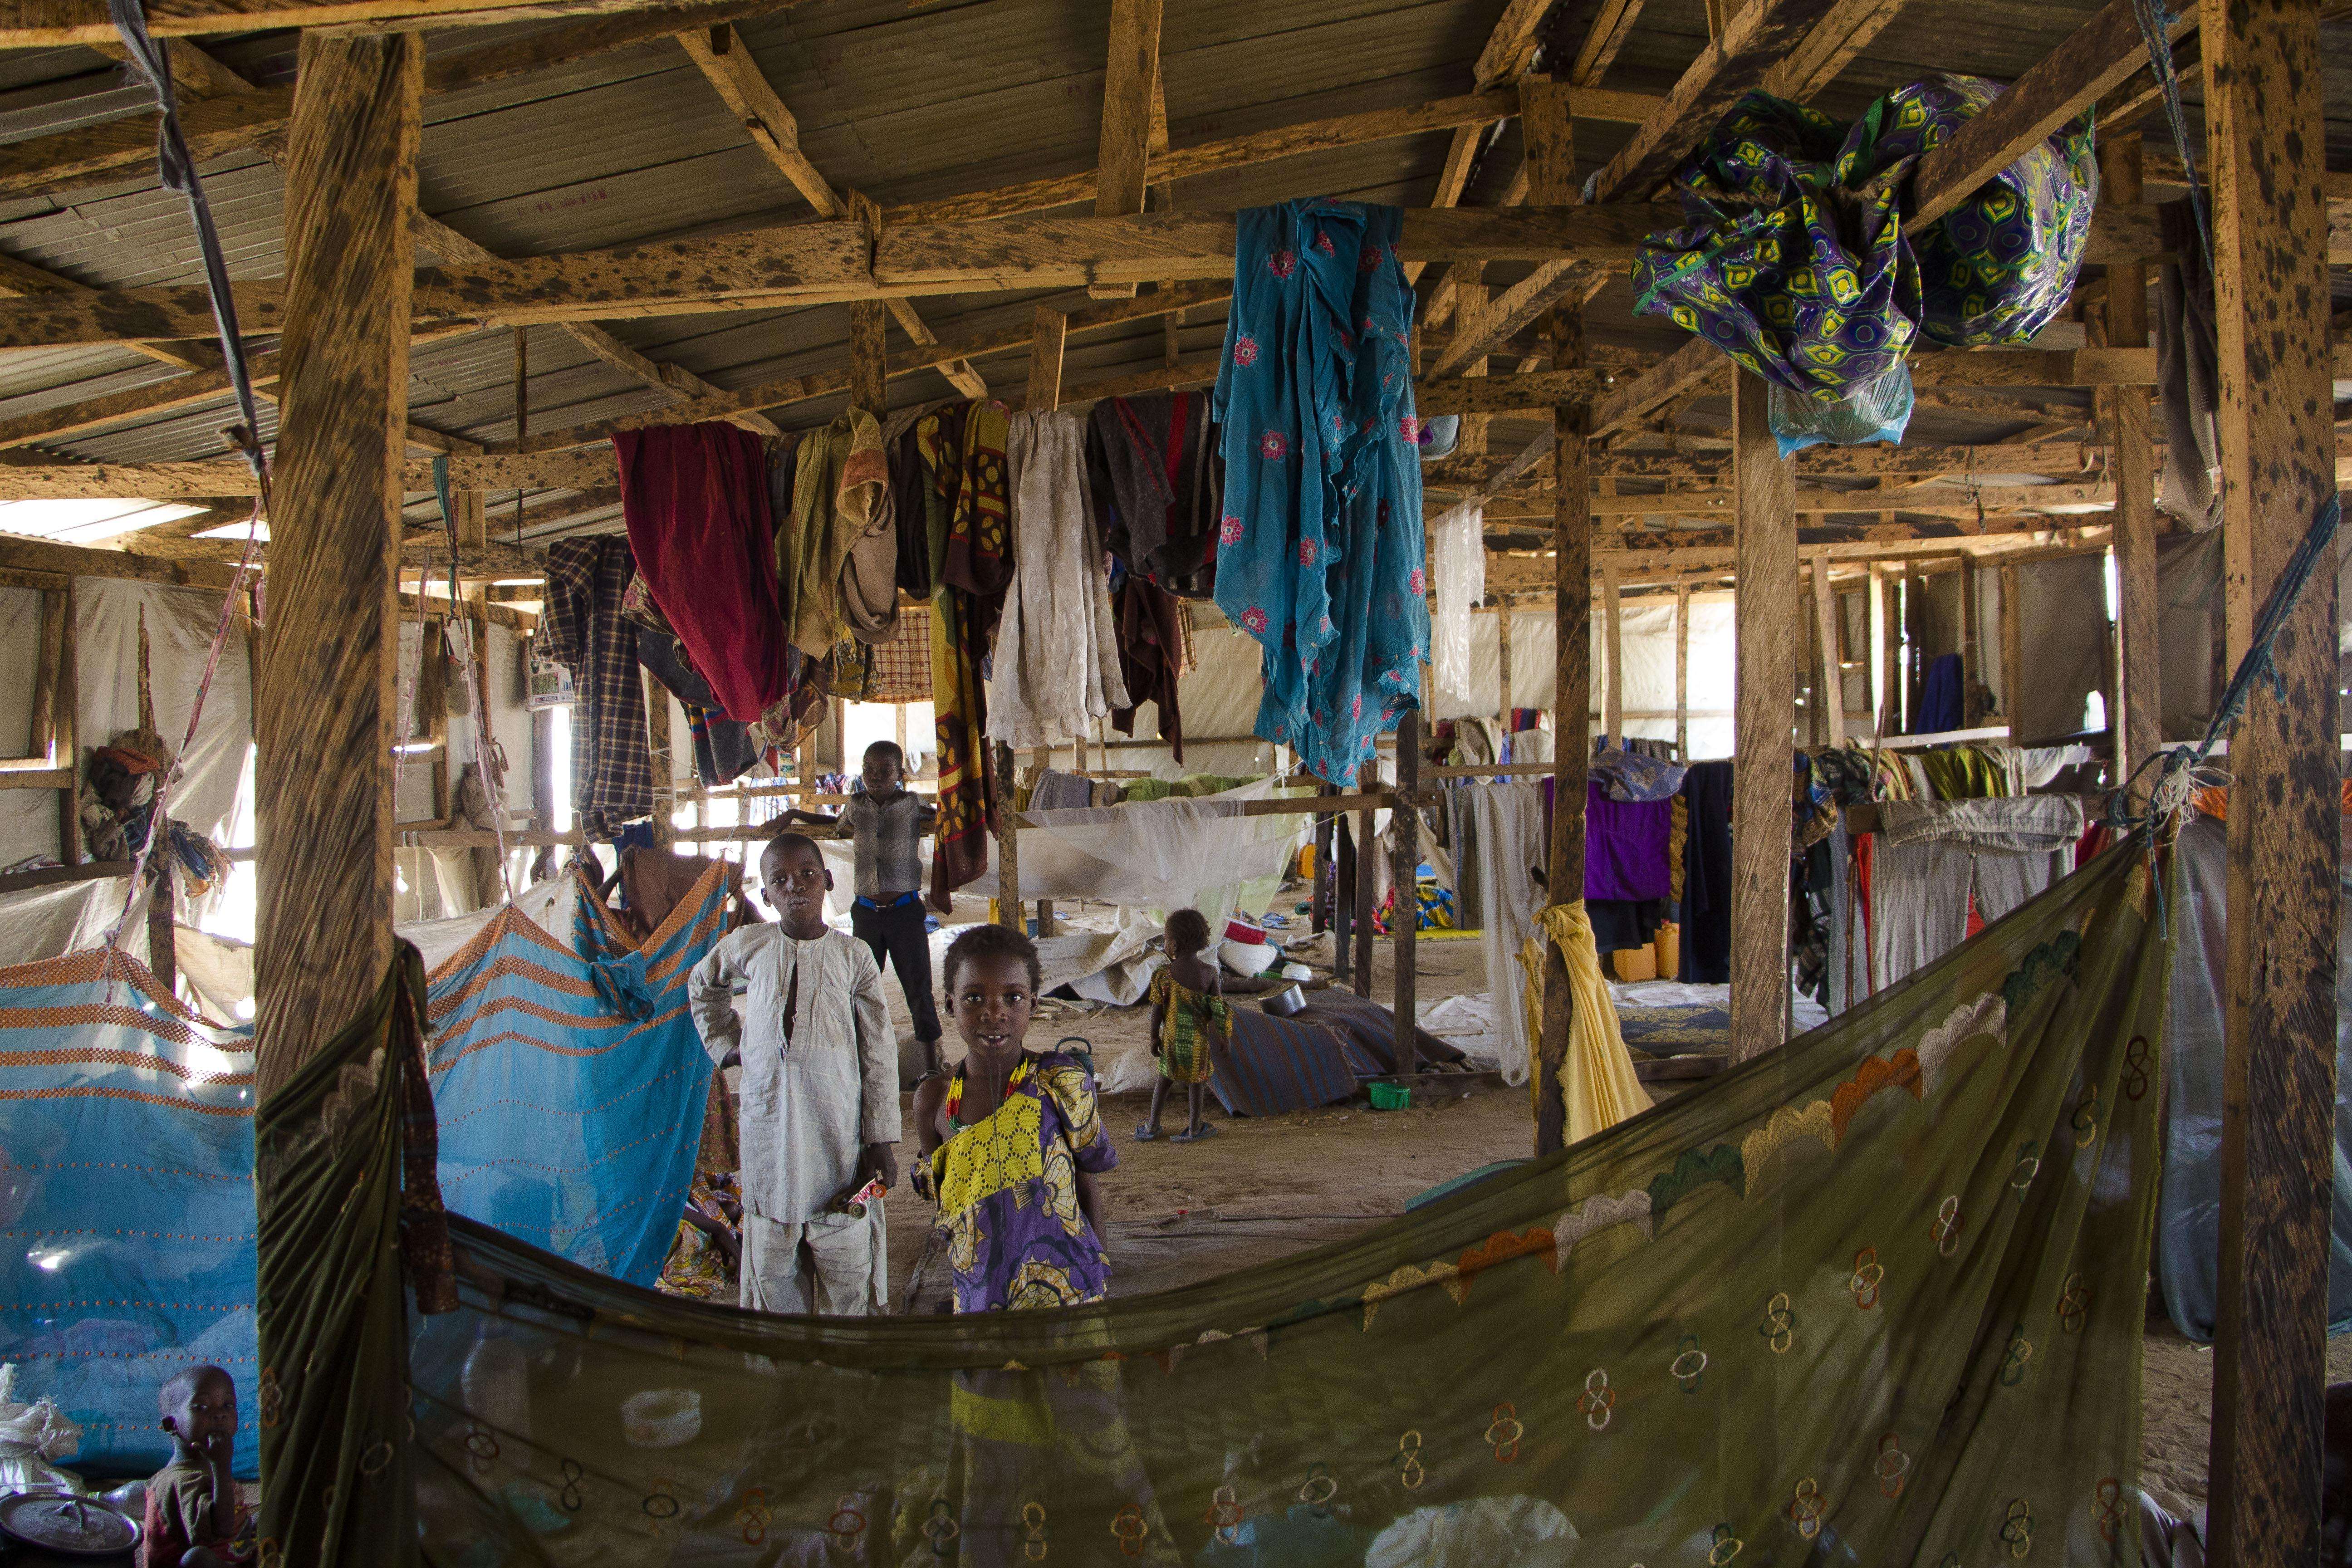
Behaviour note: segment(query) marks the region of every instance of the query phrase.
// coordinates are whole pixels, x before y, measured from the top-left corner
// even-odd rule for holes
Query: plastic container
[[[1616,950],[1612,956],[1617,979],[1628,983],[1656,979],[1658,969],[1655,950],[1651,946]]]
[[[1672,979],[1679,974],[1679,925],[1671,921],[1661,925],[1654,939],[1652,945],[1655,956],[1656,976]]]
[[[660,1389],[642,1392],[625,1400],[620,1408],[625,1439],[633,1447],[642,1448],[666,1448],[685,1445],[698,1436],[701,1418],[701,1396],[697,1390]]]
[[[1376,1111],[1391,1111],[1409,1109],[1412,1098],[1410,1089],[1402,1085],[1375,1082],[1368,1086],[1371,1109]]]

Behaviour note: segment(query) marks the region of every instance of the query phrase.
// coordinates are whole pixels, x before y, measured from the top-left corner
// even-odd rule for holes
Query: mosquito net
[[[280,1193],[332,1194],[342,1226],[374,1243],[262,1255],[286,1331],[262,1347],[278,1422],[263,1436],[320,1485],[272,1488],[263,1534],[337,1557],[412,1479],[425,1560],[437,1563],[1682,1563],[2104,1561],[2121,1548],[2137,1482],[2140,1337],[2153,1202],[2168,958],[2144,857],[2110,852],[1934,964],[1822,1028],[1605,1133],[1281,1265],[1087,1308],[961,1318],[814,1320],[755,1316],[641,1292],[471,1222],[453,1219],[457,1310],[408,1319],[405,1374],[375,1319],[323,1304],[382,1297],[397,1267],[383,1237],[399,1199],[383,1148],[394,1085],[342,1107],[339,1144],[315,1134],[339,1081],[331,1051],[265,1110],[265,1173],[274,1140],[301,1151]],[[343,1060],[399,1059],[355,1026]],[[331,1489],[310,1449],[347,1460]],[[377,1535],[384,1562],[407,1538]]]

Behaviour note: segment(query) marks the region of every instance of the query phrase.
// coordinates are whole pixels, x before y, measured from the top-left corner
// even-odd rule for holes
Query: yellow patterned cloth
[[[1150,984],[1150,1000],[1155,1011],[1155,1054],[1159,1074],[1171,1082],[1187,1085],[1205,1082],[1213,1076],[1212,1044],[1216,1037],[1230,1037],[1230,1010],[1222,996],[1192,990],[1177,984],[1170,971],[1163,969],[1155,973]]]

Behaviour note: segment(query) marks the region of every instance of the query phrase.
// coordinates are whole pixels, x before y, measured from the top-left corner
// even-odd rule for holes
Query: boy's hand
[[[861,1186],[867,1179],[878,1179],[886,1189],[895,1186],[898,1175],[894,1148],[891,1144],[876,1142],[864,1145],[858,1166],[858,1182]]]

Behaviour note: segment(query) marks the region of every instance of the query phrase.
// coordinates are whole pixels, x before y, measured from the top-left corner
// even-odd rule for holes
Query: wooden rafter
[[[748,136],[823,218],[837,218],[848,212],[848,201],[800,151],[798,121],[757,63],[739,30],[730,22],[676,34],[678,43],[743,126]],[[918,347],[933,345],[939,341],[908,300],[896,297],[887,301],[891,314]],[[989,393],[985,383],[966,361],[950,359],[934,366],[965,397],[984,397]]]
[[[675,400],[724,395],[724,391],[680,365],[657,362],[628,346],[604,328],[589,322],[565,322],[562,329],[596,358]],[[439,219],[419,211],[415,216],[418,241],[447,263],[473,266],[498,265],[499,258]],[[777,427],[762,415],[746,409],[727,416],[731,421],[764,434],[777,434]]]
[[[1150,170],[1154,103],[1159,100],[1161,0],[1110,0],[1104,96],[1098,140],[1096,214],[1108,218],[1143,212]],[[1097,299],[1130,297],[1137,291],[1133,281],[1092,283],[1088,292]]]
[[[762,228],[704,238],[551,255],[460,269],[420,268],[413,288],[417,323],[510,325],[759,309],[903,296],[1086,286],[1104,279],[1172,281],[1230,279],[1236,216],[1229,212],[1008,219],[987,223],[886,227],[870,245],[857,223],[839,221]],[[1536,260],[1539,272],[1580,262],[1623,263],[1673,209],[1670,203],[1623,202],[1547,207],[1407,211],[1398,250],[1407,259]],[[165,286],[0,300],[0,349],[182,339],[210,329],[211,300],[201,286]],[[2155,208],[2109,206],[2095,218],[2088,253],[2093,261],[2160,254]],[[272,280],[236,284],[239,313],[248,331],[276,331],[281,323],[283,286]],[[1517,285],[1497,300],[1488,322],[1525,294]],[[1475,333],[1457,335],[1446,358],[1464,359]]]
[[[458,92],[677,34],[683,30],[779,9],[780,0],[724,0],[716,4],[646,6],[625,0],[609,15],[514,40],[443,55],[427,67],[426,98]],[[0,146],[0,195],[23,195],[58,191],[140,174],[153,166],[156,130],[152,114],[140,114]],[[281,86],[242,94],[225,93],[182,105],[182,127],[198,161],[262,148],[286,133],[293,103],[293,88]],[[149,10],[150,30],[166,37],[175,25],[161,4]],[[218,9],[217,18],[258,18],[271,8],[267,5],[248,10],[228,3]],[[29,0],[0,3],[0,39],[12,35],[4,19],[28,9]],[[248,31],[279,24],[256,19],[197,31]],[[73,42],[96,45],[115,39],[110,22]],[[102,22],[107,7],[98,3],[94,13]],[[77,8],[87,8],[87,0],[70,0]]]

